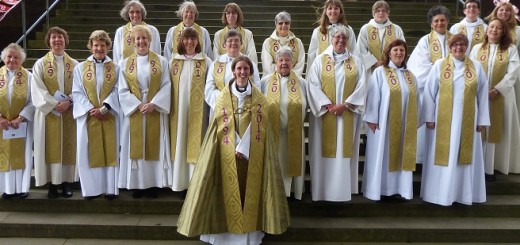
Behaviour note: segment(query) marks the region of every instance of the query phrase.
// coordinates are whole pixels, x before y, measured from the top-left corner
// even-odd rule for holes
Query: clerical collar
[[[472,21],[466,18],[466,22],[471,23],[475,23],[479,20],[478,19],[477,17],[476,19]]]
[[[343,55],[347,52],[344,51],[343,53],[337,53],[337,52],[333,50],[333,54],[334,56],[339,55]]]
[[[236,90],[241,93],[242,93],[246,92],[247,88],[247,86],[242,88],[237,85],[239,84],[235,83]]]
[[[281,77],[285,78],[289,77],[290,73],[289,73],[285,75],[280,74]]]
[[[100,60],[100,59],[93,58],[96,64],[97,63],[105,63],[103,62],[107,59],[106,58],[105,56],[104,58]]]
[[[374,20],[377,24],[383,25],[387,23],[388,21],[388,19],[386,20],[385,21],[381,23]]]

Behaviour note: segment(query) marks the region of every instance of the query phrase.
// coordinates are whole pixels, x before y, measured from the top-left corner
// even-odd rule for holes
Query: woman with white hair
[[[147,15],[147,12],[143,4],[138,0],[130,0],[132,1],[127,1],[123,8],[120,12],[120,16],[128,23],[125,25],[118,28],[115,35],[114,39],[113,52],[113,62],[117,64],[122,60],[134,53],[134,46],[133,41],[131,37],[131,31],[133,26],[138,25],[145,25],[149,28],[152,33],[151,50],[159,54],[162,52],[159,32],[156,27],[145,23],[144,21]]]
[[[360,133],[362,120],[361,116],[364,112],[366,92],[366,82],[365,69],[361,59],[351,54],[347,47],[349,39],[347,27],[343,26],[338,26],[331,30],[332,38],[332,44],[320,55],[314,61],[307,74],[308,90],[308,103],[311,110],[309,134],[309,155],[312,183],[312,198],[315,202],[320,200],[342,202],[351,200],[351,193],[358,193],[358,166]]]
[[[275,53],[282,47],[286,47],[290,48],[293,54],[292,61],[292,69],[298,76],[302,75],[305,63],[305,50],[303,44],[300,39],[295,36],[293,32],[290,31],[291,17],[289,13],[282,11],[275,16],[275,31],[263,43],[261,56],[262,62],[263,74],[266,75],[275,72],[276,66]]]
[[[11,42],[1,53],[1,58],[5,65],[0,68],[0,126],[2,130],[15,130],[24,128],[25,136],[7,139],[7,138],[0,137],[0,180],[0,191],[3,199],[9,199],[17,197],[23,199],[27,197],[30,185],[32,166],[33,166],[32,155],[32,124],[34,112],[34,107],[31,100],[30,92],[30,88],[32,81],[32,74],[24,68],[22,65],[26,57],[25,51],[17,44]]]
[[[264,76],[261,81],[262,91],[266,97],[268,104],[268,110],[277,146],[286,196],[289,197],[293,191],[295,199],[301,200],[304,189],[305,157],[305,139],[303,126],[307,111],[307,83],[301,76],[297,75],[293,69],[293,53],[289,47],[281,47],[275,54],[276,68],[275,72]]]
[[[167,34],[164,46],[163,56],[164,55],[168,61],[172,59],[173,54],[177,52],[177,47],[179,43],[181,33],[183,29],[188,28],[193,28],[197,31],[198,35],[198,42],[202,45],[202,50],[206,55],[209,59],[213,60],[213,54],[211,44],[211,40],[208,31],[203,27],[195,23],[196,17],[197,19],[199,13],[196,6],[194,2],[186,0],[179,6],[179,10],[176,11],[176,15],[181,19],[181,22],[177,25],[170,28]]]
[[[78,169],[83,197],[88,200],[93,199],[103,194],[107,200],[115,199],[119,193],[118,185],[119,163],[119,140],[120,118],[121,114],[117,90],[117,86],[119,71],[119,66],[112,61],[107,55],[112,44],[111,39],[104,30],[96,30],[90,36],[87,46],[93,54],[75,68],[72,92],[77,103],[73,108],[73,114],[77,124],[77,139]]]

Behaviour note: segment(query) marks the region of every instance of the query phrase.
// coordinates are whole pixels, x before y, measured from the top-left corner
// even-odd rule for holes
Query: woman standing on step
[[[215,33],[213,43],[213,56],[215,60],[221,55],[225,54],[226,52],[225,42],[224,38],[229,30],[236,30],[241,33],[242,39],[242,44],[240,48],[240,52],[250,58],[251,61],[255,64],[259,63],[258,62],[255,44],[252,32],[242,26],[244,20],[244,16],[242,11],[238,4],[234,3],[228,3],[225,7],[222,16],[221,20],[225,27]]]
[[[284,191],[278,159],[278,150],[275,145],[268,110],[268,102],[259,89],[255,87],[250,79],[254,65],[245,55],[235,59],[231,65],[234,76],[233,80],[225,86],[217,100],[216,109],[203,143],[200,156],[182,209],[178,221],[178,232],[187,236],[201,235],[201,240],[216,245],[259,245],[265,233],[278,234],[284,233],[290,222],[289,211]]]
[[[29,192],[33,162],[32,155],[32,144],[34,107],[32,103],[30,94],[32,79],[32,74],[24,68],[22,65],[26,58],[26,54],[22,47],[14,43],[10,43],[1,53],[1,58],[5,65],[0,68],[0,126],[2,130],[13,130],[25,128],[23,137],[9,139],[0,137],[0,177],[0,191],[3,199],[9,199],[17,197],[23,199],[27,197]]]
[[[356,46],[356,37],[352,27],[347,24],[343,3],[339,0],[327,0],[322,10],[321,17],[316,21],[320,25],[313,30],[309,47],[307,57],[307,65],[306,74],[308,74],[311,66],[317,56],[324,52],[332,42],[332,33],[329,31],[337,26],[345,26],[347,31],[347,35],[349,42],[346,48],[352,53]]]
[[[348,30],[346,26],[339,25],[330,30],[332,43],[323,53],[316,58],[307,74],[308,90],[308,103],[313,114],[310,118],[309,137],[309,156],[312,184],[312,198],[314,202],[322,200],[342,202],[351,200],[351,193],[358,193],[358,171],[359,143],[362,120],[361,116],[365,110],[366,88],[366,82],[365,69],[361,59],[351,54],[347,48],[349,41]]]
[[[484,153],[486,173],[487,180],[495,180],[494,171],[495,169],[504,174],[513,173],[520,173],[520,153],[517,148],[520,143],[520,125],[514,90],[514,86],[518,79],[520,71],[520,62],[517,48],[512,43],[511,37],[505,21],[498,19],[494,19],[489,22],[486,36],[482,44],[476,45],[471,52],[470,58],[479,61],[482,65],[488,76],[490,113],[491,125],[485,132],[484,141]]]
[[[413,198],[413,171],[415,170],[417,129],[420,109],[417,96],[416,80],[412,73],[406,69],[407,45],[403,40],[397,39],[387,45],[383,54],[385,58],[382,66],[375,69],[368,87],[366,110],[363,119],[368,124],[366,155],[363,176],[362,192],[365,197],[375,201],[380,200],[381,196],[391,196],[397,194],[408,200]]]
[[[426,82],[424,91],[422,115],[426,123],[427,157],[422,170],[421,196],[424,201],[444,206],[450,206],[455,202],[467,205],[474,203],[482,203],[486,201],[486,190],[484,176],[484,164],[481,131],[490,124],[488,105],[488,95],[489,91],[486,74],[480,63],[471,59],[465,55],[468,44],[468,38],[463,34],[455,34],[448,42],[450,53],[446,58],[437,60],[433,66]]]
[[[105,31],[99,29],[91,34],[87,45],[92,54],[74,69],[74,78],[72,91],[76,104],[72,111],[77,123],[77,136],[78,171],[83,196],[87,199],[93,199],[103,194],[107,200],[115,199],[119,193],[118,184],[119,167],[120,125],[120,119],[121,113],[117,90],[117,85],[119,73],[119,66],[112,61],[107,55],[112,44],[111,39]]]
[[[202,48],[202,52],[206,53],[206,56],[213,60],[213,54],[211,44],[211,40],[208,31],[203,27],[195,23],[196,17],[197,19],[199,13],[195,4],[193,1],[186,0],[178,7],[180,8],[176,12],[177,17],[181,18],[181,22],[177,25],[173,27],[171,27],[167,33],[166,39],[165,41],[163,55],[167,60],[171,60],[175,52],[177,52],[177,47],[179,43],[180,39],[181,31],[186,28],[192,28],[196,30],[198,34],[198,41]]]
[[[414,74],[417,79],[417,89],[419,93],[419,99],[422,103],[422,95],[427,77],[432,67],[436,60],[446,57],[449,53],[449,49],[447,44],[448,40],[451,36],[447,29],[450,16],[449,10],[443,6],[434,6],[428,11],[427,18],[431,26],[431,32],[421,38],[411,54],[407,63],[408,65],[408,69]],[[418,130],[417,145],[417,154],[416,163],[425,163],[425,153],[426,149],[424,133],[425,135],[425,127],[421,126]]]
[[[464,10],[465,18],[461,21],[459,23],[455,23],[450,29],[450,33],[454,34],[461,33],[465,35],[469,38],[469,44],[466,55],[468,55],[473,47],[478,44],[483,42],[486,31],[487,26],[481,18],[479,18],[480,12],[481,0],[464,0]]]
[[[170,123],[170,139],[173,180],[172,191],[185,191],[188,187],[192,175],[195,167],[196,160],[200,153],[200,148],[207,126],[208,120],[208,108],[204,101],[204,92],[206,77],[211,61],[202,51],[197,32],[191,28],[187,28],[182,31],[177,51],[170,63],[170,76],[172,84],[172,94],[171,107],[169,119]],[[185,196],[185,192],[181,192],[181,197]]]
[[[65,48],[69,41],[67,32],[59,27],[51,27],[46,34],[45,41],[50,50],[45,56],[37,61],[33,67],[33,83],[31,87],[32,101],[35,107],[34,124],[34,166],[36,186],[42,186],[49,182],[48,198],[57,198],[59,184],[62,188],[61,196],[68,198],[73,196],[71,184],[75,179],[76,175],[76,123],[72,115],[73,99],[72,95],[73,73],[75,67],[78,63],[65,52]]]
[[[275,135],[275,143],[277,145],[286,196],[290,197],[292,191],[296,200],[301,200],[304,189],[304,180],[306,163],[304,126],[304,122],[307,112],[307,82],[293,71],[292,61],[294,56],[292,50],[288,47],[282,47],[275,53],[276,68],[275,72],[264,76],[261,81],[262,91],[266,97],[268,102],[270,119]]]
[[[118,89],[121,108],[123,115],[121,129],[121,146],[119,188],[134,189],[133,198],[139,198],[145,195],[153,198],[157,197],[157,188],[171,187],[172,175],[170,157],[168,115],[170,111],[171,83],[168,68],[168,61],[163,57],[150,50],[150,45],[152,36],[150,30],[144,25],[133,26],[132,33],[136,52],[121,62]]]
[[[275,53],[282,47],[290,48],[294,57],[292,57],[293,62],[292,63],[293,66],[291,70],[298,76],[302,76],[305,63],[305,50],[303,44],[300,39],[295,36],[290,30],[291,20],[291,15],[284,11],[277,14],[275,18],[275,31],[263,43],[261,56],[262,62],[263,74],[266,75],[273,73],[276,69]]]
[[[358,37],[355,51],[363,60],[365,66],[371,74],[373,70],[382,65],[384,65],[384,53],[386,45],[397,39],[405,40],[403,31],[400,26],[394,24],[389,20],[390,8],[389,4],[384,1],[377,1],[372,8],[372,12],[373,18],[366,24],[361,27]]]
[[[507,29],[511,35],[513,45],[516,46],[520,55],[520,26],[518,26],[515,17],[515,13],[512,4],[506,2],[502,2],[497,4],[495,8],[490,15],[486,17],[486,20],[489,21],[492,19],[497,18],[503,20],[507,23]],[[520,121],[520,81],[515,82],[514,90],[516,99],[516,102],[519,118]]]
[[[133,41],[131,35],[132,27],[138,25],[144,25],[148,27],[152,33],[152,37],[151,50],[158,54],[162,52],[159,31],[153,26],[145,23],[144,21],[147,15],[147,12],[143,4],[138,0],[132,0],[130,1],[126,1],[126,4],[120,12],[120,16],[128,23],[125,25],[117,29],[114,39],[113,54],[113,61],[115,64],[119,64],[119,62],[128,57],[134,52],[134,46]]]

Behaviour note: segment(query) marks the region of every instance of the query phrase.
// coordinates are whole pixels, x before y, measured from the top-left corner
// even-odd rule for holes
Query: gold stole
[[[504,96],[502,94],[498,94],[494,99],[489,101],[489,109],[490,115],[491,125],[488,130],[488,136],[487,141],[491,143],[500,143],[503,124],[505,100]],[[494,88],[502,79],[505,75],[507,71],[508,61],[509,61],[508,50],[500,50],[497,44],[497,49],[495,57],[493,64],[493,69],[489,78],[490,80],[489,87]],[[488,64],[490,55],[490,48],[488,44],[477,51],[477,59],[482,65],[487,74],[489,74],[488,68]]]
[[[159,160],[160,134],[160,114],[156,109],[154,111],[146,115],[146,121],[144,159],[155,161]],[[132,160],[139,159],[143,159],[143,115],[137,108],[134,113],[130,115],[130,157]],[[161,85],[162,71],[162,67],[158,55],[151,51],[149,53],[150,75],[149,92],[147,96],[146,104],[154,97],[159,90]],[[139,86],[139,82],[137,78],[136,64],[137,60],[137,54],[135,53],[128,58],[124,75],[129,87],[131,93],[136,96],[139,100],[142,100],[141,92]]]
[[[218,48],[218,51],[219,55],[225,54],[226,53],[225,44],[225,35],[229,32],[230,28],[226,26],[221,33],[219,37],[220,43],[221,44]],[[245,50],[246,45],[246,41],[245,30],[241,27],[240,26],[235,29],[238,31],[239,31],[242,37],[241,47],[240,52],[244,54],[246,53],[246,48]]]
[[[454,64],[450,54],[441,63],[439,93],[437,115],[435,153],[435,165],[444,166],[448,166],[450,146],[450,139],[453,105],[453,88]],[[475,117],[475,98],[478,84],[476,71],[474,66],[470,59],[466,57],[464,61],[464,93],[463,110],[458,161],[461,164],[470,164],[472,161],[473,143],[475,127],[474,123]]]
[[[45,120],[46,121],[45,128],[46,135],[45,136],[46,160],[47,164],[54,163],[60,163],[70,165],[75,165],[76,161],[76,123],[72,114],[72,107],[70,109],[62,113],[61,116],[57,116],[52,113],[47,113]],[[53,96],[56,91],[59,90],[59,86],[57,72],[57,65],[53,54],[50,52],[43,57],[44,76],[43,80],[49,94]],[[72,92],[73,72],[75,64],[68,54],[64,53],[64,93],[69,96]]]
[[[235,155],[235,134],[236,130],[234,113],[240,113],[234,110],[233,101],[236,99],[231,92],[232,83],[224,89],[217,102],[215,110],[215,120],[217,120],[217,135],[220,152],[220,159],[225,205],[225,213],[228,231],[234,233],[242,233],[257,229],[259,214],[258,209],[261,202],[261,194],[264,159],[264,155],[267,133],[268,122],[267,122],[268,116],[264,108],[267,104],[265,98],[257,88],[250,84],[252,91],[250,108],[242,108],[241,113],[248,111],[253,119],[251,122],[251,134],[250,154],[247,169],[247,182],[245,192],[244,202],[242,202],[239,187],[237,169],[237,164],[244,164],[242,163],[237,163]]]
[[[389,134],[389,172],[402,170],[407,171],[415,171],[416,155],[416,131],[418,122],[417,121],[417,105],[416,90],[412,74],[407,70],[404,71],[405,80],[409,90],[408,97],[405,127],[404,128],[404,139],[401,138],[401,134],[403,130],[402,115],[402,94],[399,79],[394,69],[386,66],[385,71],[386,78],[390,91],[388,122],[389,126],[388,130]]]
[[[393,24],[386,27],[385,28],[385,32],[383,36],[384,40],[384,47],[381,43],[379,36],[379,30],[376,26],[370,25],[368,25],[368,51],[374,55],[376,59],[380,61],[384,59],[384,56],[383,51],[386,45],[396,39],[395,31],[395,27]]]
[[[192,75],[191,80],[189,103],[188,125],[187,148],[187,163],[195,163],[199,155],[202,141],[202,129],[204,97],[205,77],[207,69],[207,65],[205,60],[194,60],[195,64],[193,71],[190,71]],[[179,110],[179,94],[180,78],[184,62],[184,60],[174,59],[170,66],[170,75],[172,83],[172,95],[170,117],[170,131],[171,159],[175,160],[177,137]]]
[[[131,33],[133,27],[131,23],[131,21],[124,26],[123,33],[123,38],[122,42],[123,48],[123,58],[121,59],[124,59],[128,57],[133,53],[134,53],[134,41],[132,40]],[[147,25],[144,21],[139,25],[142,25],[147,26]]]
[[[433,64],[437,60],[442,58],[442,46],[441,46],[438,38],[436,33],[433,29],[430,34],[428,36],[429,45],[430,61]],[[448,46],[447,41],[451,38],[451,34],[447,31],[446,30],[445,39],[445,47],[447,47]]]
[[[21,67],[15,73],[13,88],[11,95],[11,102],[8,101],[8,86],[9,82],[7,79],[7,69],[4,65],[0,70],[0,112],[4,118],[10,121],[18,117],[20,112],[22,111],[27,101],[28,79],[28,73],[25,68]],[[3,137],[0,137],[0,163],[0,172],[7,172],[11,170],[17,170],[25,168],[25,138],[9,139],[4,140]]]
[[[336,158],[337,136],[337,120],[336,116],[326,112],[322,117],[322,157]],[[335,66],[333,58],[328,55],[322,55],[322,75],[321,79],[323,92],[328,97],[332,104],[336,104]],[[354,114],[351,110],[346,110],[342,113],[343,131],[343,152],[342,157],[347,158],[353,156],[353,146]],[[354,91],[356,87],[358,73],[356,64],[352,61],[352,57],[351,57],[343,62],[345,75],[344,83],[343,100],[346,100]]]
[[[182,22],[175,27],[173,31],[172,48],[172,54],[178,53],[177,52],[177,47],[180,40],[181,33],[186,27],[185,28]],[[200,26],[195,23],[189,28],[193,28],[197,31],[198,35],[198,41],[200,45],[202,50],[204,51],[204,44],[202,34],[202,30]]]
[[[107,113],[107,120],[101,121],[91,116],[87,116],[87,124],[89,155],[89,164],[91,168],[104,167],[113,167],[117,165],[117,161],[116,154],[118,153],[118,149],[116,146],[116,119],[111,113]],[[95,66],[94,62],[87,60],[83,63],[82,76],[83,83],[89,100],[95,108],[100,108],[103,102],[109,95],[116,83],[116,68],[113,62],[104,63],[103,71],[104,73],[104,81],[98,81],[103,83],[100,93],[101,93],[98,100]]]
[[[302,146],[302,135],[303,125],[301,91],[298,76],[292,71],[291,71],[288,84],[288,94],[289,102],[287,108],[288,115],[287,130],[287,144],[296,147],[288,152],[288,159],[285,160],[288,164],[287,172],[289,176],[301,176],[302,164],[302,158],[303,154],[301,146]],[[271,77],[268,83],[267,99],[269,116],[271,124],[273,128],[273,134],[276,144],[279,144],[280,118],[281,77],[276,71]]]
[[[295,66],[298,60],[299,54],[299,46],[296,38],[292,38],[294,39],[289,40],[288,44],[287,44],[293,53],[292,52],[293,67]],[[275,53],[280,49],[281,45],[279,40],[276,40],[272,38],[268,38],[269,42],[268,50],[270,54],[273,59],[273,64],[275,64],[276,63],[275,58]],[[288,34],[293,36],[292,32]]]
[[[482,24],[475,26],[475,28],[472,37],[471,43],[471,47],[469,47],[467,48],[471,50],[475,45],[483,42],[485,34],[484,35],[485,32],[483,24]],[[465,25],[461,24],[460,24],[458,29],[458,33],[461,33],[467,36],[467,28]]]
[[[228,63],[224,62],[220,62],[217,60],[215,60],[214,65],[215,63],[214,67],[213,74],[216,88],[221,91],[222,91],[225,86],[225,81],[226,64]]]
[[[318,51],[316,55],[318,55],[324,52],[330,44],[329,40],[329,36],[328,31],[324,34],[319,31],[319,28],[318,30]]]

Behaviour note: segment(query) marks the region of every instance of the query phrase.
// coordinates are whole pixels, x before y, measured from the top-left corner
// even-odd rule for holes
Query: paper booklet
[[[18,129],[15,129],[11,127],[8,128],[8,130],[3,130],[3,138],[4,140],[9,139],[21,138],[25,138],[27,134],[27,122],[22,122],[21,124],[20,122]]]
[[[70,97],[65,94],[62,92],[58,90],[54,93],[54,98],[59,101],[62,102],[60,101],[70,100]],[[54,109],[51,111],[54,115],[59,116],[62,114]]]

